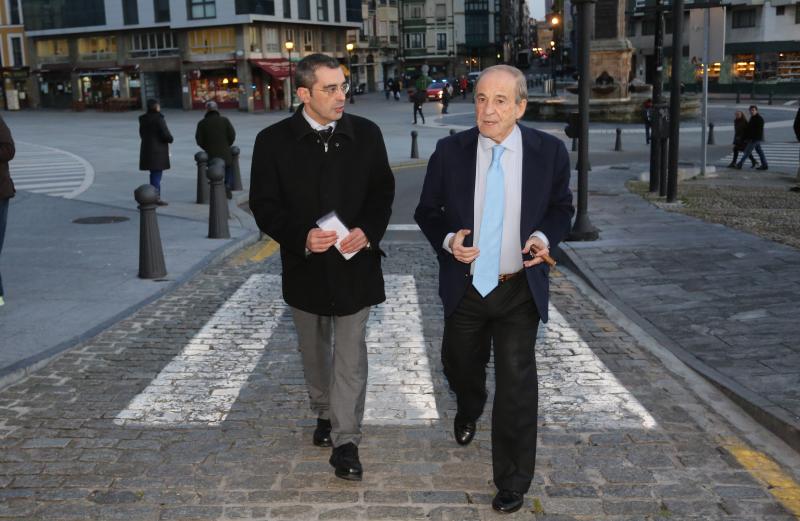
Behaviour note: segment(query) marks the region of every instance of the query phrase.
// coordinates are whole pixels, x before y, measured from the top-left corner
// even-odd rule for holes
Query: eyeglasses
[[[350,88],[350,84],[346,82],[338,86],[336,85],[330,85],[320,89],[316,89],[330,96],[334,96],[339,90],[345,95],[349,92]]]

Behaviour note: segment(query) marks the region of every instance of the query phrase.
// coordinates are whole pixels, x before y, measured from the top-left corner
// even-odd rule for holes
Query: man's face
[[[751,115],[755,115],[759,112],[758,111],[755,107],[750,107],[749,110],[751,114]]]
[[[513,75],[504,71],[492,71],[483,75],[476,87],[475,104],[477,124],[481,134],[500,144],[512,131],[517,121],[524,114],[527,103],[526,98],[516,104],[516,81]]]
[[[305,105],[305,109],[310,117],[322,125],[341,119],[344,109],[346,96],[341,90],[341,86],[346,81],[341,68],[331,68],[322,65],[315,70],[315,81],[311,88],[301,87],[297,89],[298,96]],[[332,94],[327,91],[333,90]]]

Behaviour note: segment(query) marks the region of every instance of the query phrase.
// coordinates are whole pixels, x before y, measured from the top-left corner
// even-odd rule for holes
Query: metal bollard
[[[614,151],[622,151],[622,129],[620,128],[616,128],[616,140],[615,142]]]
[[[736,92],[736,99],[735,103],[738,104],[740,103],[741,95],[740,89],[741,88],[737,87]]]
[[[772,105],[773,103],[773,92],[771,89],[768,94],[768,105]]]
[[[206,174],[208,165],[208,156],[206,152],[202,151],[195,154],[195,160],[197,164],[197,177],[196,204],[208,204],[209,200],[209,192]]]
[[[228,224],[228,211],[226,195],[224,187],[225,163],[223,159],[219,158],[215,158],[210,162],[207,172],[211,193],[209,209],[209,233],[208,238],[214,239],[223,238],[230,238],[230,234]]]
[[[571,147],[571,151],[575,152],[576,150],[577,152],[578,143],[578,139],[576,138],[572,138]]]
[[[140,216],[139,261],[139,268],[138,277],[144,279],[155,279],[165,277],[167,274],[156,214],[156,202],[159,197],[157,190],[151,184],[145,184],[138,187],[134,192],[134,196],[139,206]]]
[[[708,128],[709,126],[707,144],[709,145],[713,145],[715,144],[714,131],[714,123],[709,121]]]
[[[451,135],[451,136],[456,134],[458,132],[454,129],[450,129],[449,131],[449,135]]]
[[[240,154],[240,150],[239,147],[234,145],[230,148],[233,159],[234,174],[232,191],[242,191],[243,189],[241,178],[239,158]]]
[[[411,146],[411,158],[419,158],[418,150],[417,139],[418,134],[417,131],[411,131],[411,139],[412,137]]]

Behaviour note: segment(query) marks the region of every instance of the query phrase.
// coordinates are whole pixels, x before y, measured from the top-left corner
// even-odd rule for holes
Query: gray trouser
[[[358,446],[361,438],[361,428],[364,411],[368,371],[366,341],[366,326],[370,308],[367,307],[351,315],[343,316],[319,316],[292,307],[293,317],[297,333],[306,382],[310,399],[311,408],[321,419],[330,419],[332,426],[331,436],[334,447],[351,442]]]

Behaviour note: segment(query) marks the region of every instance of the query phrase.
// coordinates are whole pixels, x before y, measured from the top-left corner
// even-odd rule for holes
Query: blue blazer
[[[452,315],[471,282],[469,272],[470,266],[459,261],[441,246],[447,234],[462,229],[474,230],[475,175],[479,130],[474,128],[440,140],[429,162],[420,200],[415,212],[415,219],[437,254],[439,265],[439,293],[443,303],[445,316]],[[570,170],[568,153],[563,143],[553,136],[525,126],[519,126],[522,135],[523,157],[521,219],[519,232],[520,250],[533,232],[539,230],[548,237],[551,249],[567,235],[574,210],[569,184]],[[542,322],[548,321],[549,267],[541,263],[525,270],[528,283]],[[465,238],[465,244],[470,246],[473,235]]]

